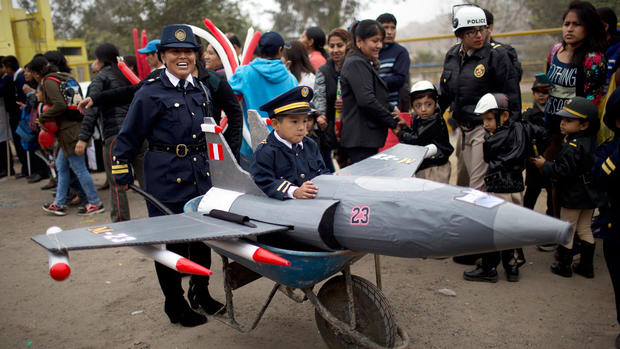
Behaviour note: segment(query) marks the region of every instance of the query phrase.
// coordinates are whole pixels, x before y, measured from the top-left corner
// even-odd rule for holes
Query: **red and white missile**
[[[212,271],[199,264],[166,249],[161,249],[151,245],[144,245],[142,246],[134,246],[134,249],[160,263],[168,267],[181,273],[209,276],[212,276]]]
[[[48,253],[49,271],[50,275],[54,280],[58,281],[62,281],[68,278],[70,274],[71,270],[69,263],[68,254],[65,252],[53,252],[49,251]],[[53,226],[47,229],[46,234],[53,240],[53,235],[62,231],[62,229],[56,226]]]
[[[249,243],[236,239],[231,240],[211,240],[205,241],[207,244],[229,252],[248,260],[257,263],[285,266],[290,266],[291,262],[267,250]]]

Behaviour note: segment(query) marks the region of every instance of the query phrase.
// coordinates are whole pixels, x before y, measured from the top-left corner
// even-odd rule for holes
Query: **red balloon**
[[[44,122],[43,126],[47,131],[51,133],[55,133],[58,129],[58,127],[57,123],[53,120],[52,121],[48,121]]]
[[[38,141],[41,146],[46,148],[51,146],[54,142],[55,137],[54,133],[49,132],[45,130],[41,130],[39,133],[38,137]]]

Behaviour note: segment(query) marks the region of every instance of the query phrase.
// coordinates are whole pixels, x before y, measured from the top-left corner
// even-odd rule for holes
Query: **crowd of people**
[[[30,183],[56,175],[44,188],[56,187],[55,201],[43,205],[43,211],[66,216],[68,204],[79,203],[78,214],[93,214],[105,211],[85,162],[85,151],[98,125],[104,145],[104,164],[110,195],[109,209],[112,222],[131,219],[125,190],[137,178],[141,186],[174,213],[182,212],[185,201],[205,193],[211,186],[208,157],[200,126],[204,117],[229,118],[225,138],[241,166],[248,170],[264,193],[278,199],[311,199],[319,189],[310,182],[314,177],[363,160],[380,152],[390,131],[403,143],[437,147],[436,155],[424,160],[415,176],[448,184],[452,175],[449,159],[454,151],[457,159],[456,184],[497,195],[510,202],[533,209],[543,188],[547,193],[546,214],[570,222],[576,234],[567,245],[539,245],[542,251],[557,250],[551,272],[567,278],[575,274],[594,278],[595,235],[604,239],[604,252],[616,296],[620,301],[620,193],[618,187],[620,104],[618,61],[620,46],[616,15],[608,8],[595,9],[589,2],[572,1],[562,16],[562,41],[550,47],[546,71],[536,75],[531,90],[535,103],[522,113],[520,85],[523,73],[515,48],[493,40],[493,14],[474,5],[456,5],[453,10],[452,30],[459,42],[447,51],[438,85],[426,80],[410,82],[410,53],[396,41],[397,20],[388,12],[375,19],[357,20],[346,29],[336,28],[326,33],[319,27],[306,28],[295,41],[286,42],[277,31],[263,33],[252,61],[227,78],[222,58],[211,44],[203,45],[187,25],[164,26],[160,40],[153,40],[138,51],[145,54],[152,70],[149,76],[133,86],[117,66],[118,48],[105,42],[95,49],[94,77],[83,99],[61,52],[53,51],[34,57],[22,70],[14,56],[1,57],[0,84],[3,122],[2,147],[12,138],[22,168],[15,174],[11,157],[0,151],[0,176],[28,177]],[[209,315],[222,310],[222,304],[210,297],[207,277],[192,277],[186,303],[179,274],[155,263],[170,322],[196,327],[207,319],[193,310],[202,307]],[[462,275],[468,281],[497,282],[500,260],[508,281],[516,282],[525,259],[522,248],[453,258],[458,263],[476,266]],[[254,152],[245,135],[248,109],[271,119],[272,133]],[[203,243],[169,244],[167,248],[209,267],[211,251]],[[457,136],[451,143],[445,116],[447,110]],[[149,217],[165,214],[147,201]],[[239,51],[242,43],[231,32],[228,38]],[[26,151],[42,154],[27,159]]]

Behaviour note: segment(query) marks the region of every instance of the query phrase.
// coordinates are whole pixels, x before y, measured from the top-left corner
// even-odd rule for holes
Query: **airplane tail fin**
[[[256,186],[250,174],[239,166],[231,150],[223,136],[223,129],[217,124],[213,118],[207,117],[201,127],[206,137],[209,159],[209,164],[213,186],[224,189],[262,196],[266,196],[261,189]]]
[[[256,110],[251,109],[247,111],[248,121],[248,126],[250,131],[251,139],[251,145],[252,151],[255,151],[257,146],[264,140],[266,139],[270,132],[270,130],[267,125],[270,125],[270,119],[263,119],[260,115]]]

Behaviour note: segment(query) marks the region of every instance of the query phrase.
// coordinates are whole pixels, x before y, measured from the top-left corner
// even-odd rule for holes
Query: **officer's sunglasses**
[[[476,36],[477,33],[485,34],[487,32],[488,28],[488,26],[484,26],[478,29],[470,29],[466,31],[464,31],[464,35],[469,37],[473,37]]]

